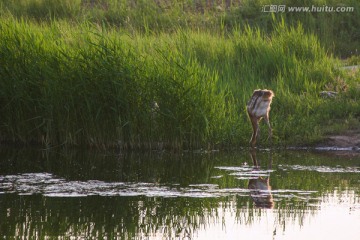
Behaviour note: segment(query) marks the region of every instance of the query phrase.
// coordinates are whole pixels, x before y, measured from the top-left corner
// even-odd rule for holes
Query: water
[[[267,151],[209,152],[185,153],[181,154],[159,153],[144,154],[136,153],[120,154],[113,152],[56,150],[44,151],[33,149],[18,149],[1,147],[0,152],[0,238],[9,239],[220,239],[236,239],[250,237],[260,239],[359,239],[360,231],[360,156],[344,155],[337,156],[331,152],[277,151],[273,152]]]

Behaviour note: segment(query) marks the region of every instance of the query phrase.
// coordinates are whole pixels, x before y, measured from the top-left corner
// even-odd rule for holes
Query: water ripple
[[[136,196],[159,197],[186,197],[197,198],[220,197],[233,195],[242,196],[249,196],[249,194],[253,194],[252,190],[241,188],[221,188],[216,184],[191,184],[185,187],[181,187],[177,184],[173,185],[167,185],[156,183],[136,182],[106,182],[97,180],[79,181],[71,181],[57,177],[49,173],[27,173],[25,174],[0,176],[0,194],[11,193],[15,193],[21,195],[25,195],[40,194],[49,197],[75,197],[98,196]],[[277,198],[282,198],[296,195],[307,194],[312,194],[313,192],[294,190],[277,190],[266,193],[275,194]],[[260,189],[259,193],[262,194]]]
[[[308,171],[315,171],[325,173],[360,173],[360,167],[344,167],[338,166],[334,167],[326,166],[312,166],[294,165],[279,165],[279,168],[283,170],[289,170]]]
[[[228,194],[224,189],[220,191],[217,184],[193,184],[186,187],[180,187],[177,185],[170,186],[156,183],[147,183],[141,182],[137,183],[127,182],[106,182],[97,180],[81,181],[69,181],[63,178],[59,178],[49,173],[27,173],[25,174],[0,176],[0,193],[16,193],[20,195],[42,194],[42,195],[50,197],[77,197],[97,195],[100,196],[130,196],[169,197],[219,197]],[[243,190],[238,192],[244,192]]]

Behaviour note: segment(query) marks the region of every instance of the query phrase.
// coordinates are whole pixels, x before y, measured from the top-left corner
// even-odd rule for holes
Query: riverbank
[[[331,152],[331,154],[339,156],[349,157],[358,156],[360,155],[360,133],[359,129],[354,131],[347,131],[343,133],[335,135],[330,135],[325,137],[323,141],[315,146],[315,150],[317,150],[327,152]]]

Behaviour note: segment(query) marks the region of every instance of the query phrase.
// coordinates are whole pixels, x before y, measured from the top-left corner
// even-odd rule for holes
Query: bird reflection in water
[[[265,177],[259,176],[256,178],[250,179],[248,184],[248,188],[250,191],[251,198],[252,198],[254,202],[256,207],[261,208],[266,208],[271,209],[275,206],[274,205],[273,197],[271,193],[270,178],[270,173],[267,172],[268,175]],[[254,168],[253,171],[254,174],[259,173],[259,175],[263,175],[263,171],[260,170],[260,163],[257,159],[256,155],[256,151],[254,149],[250,151],[250,153]],[[270,170],[272,167],[272,158],[270,153],[270,157],[268,169]]]

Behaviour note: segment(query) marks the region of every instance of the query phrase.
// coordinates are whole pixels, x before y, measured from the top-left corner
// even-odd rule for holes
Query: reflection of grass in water
[[[279,171],[276,165],[287,163],[292,165],[301,163],[305,166],[326,165],[335,166],[341,164],[346,167],[354,162],[303,152],[280,152],[273,155],[273,171],[270,177],[270,183],[275,192],[284,189],[305,189],[318,190],[318,198],[306,200],[298,197],[288,198],[279,198],[274,193],[275,207],[272,211],[256,208],[249,195],[241,197],[236,195],[218,198],[189,198],[131,197],[118,198],[114,197],[62,198],[48,198],[37,195],[29,196],[3,195],[0,210],[0,219],[7,219],[1,222],[7,226],[2,231],[3,236],[13,236],[17,234],[26,238],[37,235],[60,236],[92,236],[113,238],[118,236],[124,239],[135,238],[141,234],[155,236],[185,236],[189,234],[193,236],[204,229],[211,229],[214,225],[229,224],[233,226],[234,222],[240,225],[254,226],[263,218],[274,216],[279,231],[292,225],[305,225],[308,219],[321,213],[319,207],[320,201],[334,203],[341,199],[350,198],[349,202],[359,204],[358,192],[346,191],[347,187],[358,189],[358,175],[354,174],[309,172],[305,171]],[[191,184],[207,187],[217,183],[222,189],[227,186],[247,188],[247,181],[238,181],[230,173],[213,167],[218,165],[230,167],[240,166],[243,161],[251,161],[248,153],[233,153],[210,155],[148,155],[132,154],[120,156],[96,151],[79,151],[63,150],[59,152],[39,152],[20,150],[4,152],[2,148],[0,164],[2,172],[50,172],[72,181],[97,179],[109,182],[125,179],[147,182],[159,180],[163,183],[176,182],[184,186]],[[268,169],[269,152],[259,152],[257,156],[261,169]],[[217,175],[221,171],[223,178],[210,179],[213,174]],[[337,189],[339,194],[333,198],[327,199]],[[224,219],[224,213],[229,214],[230,218]]]
[[[299,226],[303,226],[309,219],[313,217],[318,213],[319,207],[317,206],[310,206],[307,202],[301,201],[297,201],[294,199],[292,200],[280,201],[276,201],[274,209],[271,210],[262,208],[256,208],[251,203],[249,208],[238,208],[236,212],[236,220],[239,224],[252,225],[256,224],[260,222],[262,218],[270,219],[269,225],[274,224],[274,231],[276,227],[279,232],[285,232],[287,226],[295,225]],[[316,204],[319,202],[317,199]]]
[[[199,231],[205,231],[220,225],[224,227],[234,226],[235,222],[239,228],[245,226],[252,227],[261,222],[264,218],[270,220],[269,224],[277,228],[278,232],[284,232],[293,226],[304,226],[312,218],[321,213],[318,206],[308,206],[306,202],[286,201],[276,203],[276,208],[270,211],[265,209],[254,208],[253,204],[244,198],[199,199],[179,198],[147,198],[143,197],[111,198],[98,197],[78,198],[42,198],[38,196],[30,196],[22,197],[22,201],[17,201],[16,195],[10,195],[3,203],[6,209],[1,208],[0,217],[6,217],[7,228],[2,232],[3,236],[14,236],[15,232],[21,236],[30,237],[39,234],[43,236],[57,236],[110,237],[119,236],[123,239],[134,238],[141,236],[157,237],[170,237],[196,236]],[[344,199],[347,195],[341,193],[334,198]],[[325,199],[325,201],[338,201],[334,199]],[[20,209],[27,209],[26,213]],[[10,208],[10,212],[5,211]],[[43,221],[44,217],[48,221]]]

